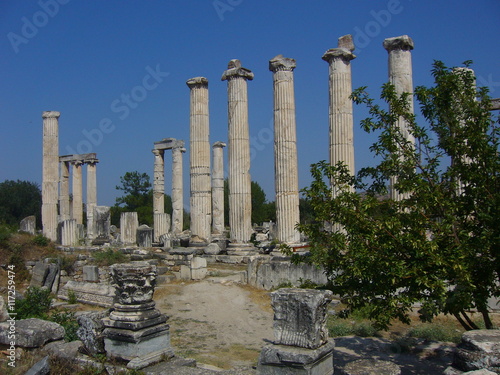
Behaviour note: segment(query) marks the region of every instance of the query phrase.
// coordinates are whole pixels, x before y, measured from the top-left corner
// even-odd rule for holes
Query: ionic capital
[[[84,163],[88,165],[92,165],[94,166],[100,161],[97,159],[86,159],[88,160],[84,160]]]
[[[194,88],[198,87],[202,87],[204,88],[208,87],[208,79],[204,77],[195,77],[186,81],[187,86],[191,89]]]
[[[71,164],[74,166],[79,167],[84,164],[84,161],[82,160],[75,160],[71,161]]]
[[[212,148],[221,148],[226,147],[226,143],[219,141],[215,142],[212,146]]]
[[[269,61],[269,70],[273,72],[282,71],[292,71],[295,69],[296,65],[296,61],[295,59],[283,57],[283,55],[279,54]]]
[[[60,117],[60,112],[54,111],[44,111],[42,114],[42,118],[56,118],[56,119]]]
[[[350,61],[356,58],[356,56],[349,50],[345,48],[333,48],[328,50],[327,50],[323,56],[322,55],[322,59],[328,62],[329,62],[336,58],[340,58],[345,61]]]
[[[154,149],[151,150],[152,152],[155,156],[155,157],[158,156],[163,156],[164,154],[164,150]]]
[[[229,80],[235,78],[243,78],[247,80],[253,80],[254,76],[254,74],[248,69],[242,67],[241,64],[240,60],[236,59],[232,59],[228,64],[228,70],[224,71],[224,72],[221,79],[222,81],[227,80]]]
[[[414,48],[414,43],[412,39],[407,35],[401,35],[403,36],[394,37],[385,39],[383,43],[383,47],[389,52],[393,51],[394,50],[413,50]]]

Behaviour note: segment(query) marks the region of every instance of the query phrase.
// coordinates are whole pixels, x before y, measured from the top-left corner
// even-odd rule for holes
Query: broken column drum
[[[108,357],[129,361],[127,367],[137,369],[142,368],[165,357],[173,357],[173,350],[170,345],[170,339],[169,326],[166,322],[168,318],[165,314],[161,314],[155,307],[153,297],[157,274],[156,267],[145,262],[131,262],[129,263],[111,265],[110,270],[112,284],[116,289],[116,297],[113,306],[114,310],[103,321],[106,328],[103,333],[104,337],[105,347]]]
[[[251,80],[255,77],[251,71],[241,66],[241,62],[235,59],[230,61],[227,69],[223,74],[221,80],[228,80],[228,161],[229,169],[228,173],[229,191],[229,218],[231,246],[248,243],[252,233],[251,213],[252,209],[251,200],[250,153],[248,111],[247,80]]]
[[[58,130],[58,119],[61,113],[54,111],[47,111],[42,113],[43,123],[43,155],[42,162],[43,166],[42,173],[42,222],[43,234],[52,241],[57,241],[58,211],[57,213],[58,195],[59,169],[59,153]]]
[[[354,48],[351,35],[347,35],[339,38],[338,48],[333,48],[326,51],[322,58],[329,64],[329,151],[330,165],[334,166],[341,162],[345,163],[351,175],[355,176],[355,168],[353,134],[353,104],[350,96],[352,92],[351,61],[357,57],[352,52]],[[337,190],[335,186],[332,186],[334,195],[336,195]]]
[[[298,171],[296,136],[295,106],[293,72],[296,66],[296,60],[279,55],[269,61],[269,69],[273,72],[274,100],[274,148],[276,203],[277,240],[282,242],[291,244],[300,242],[300,233],[294,228],[300,221],[299,204]]]
[[[196,77],[188,80],[186,83],[190,89],[190,192],[191,234],[192,236],[191,241],[192,245],[206,244],[210,242],[212,217],[211,219],[211,194],[210,161],[209,124],[208,91],[208,80],[204,77]]]
[[[213,151],[212,187],[212,233],[216,235],[220,235],[224,233],[225,226],[224,225],[224,172],[223,149],[227,145],[224,143],[219,141],[214,143],[212,147]]]
[[[397,94],[409,93],[408,102],[408,109],[410,113],[414,113],[413,96],[412,66],[411,51],[414,47],[413,39],[406,35],[384,39],[383,46],[388,52],[389,80],[394,86]],[[397,126],[399,129],[402,137],[402,141],[413,147],[415,142],[414,137],[411,133],[407,123],[402,117],[397,120]],[[397,177],[391,177],[390,186],[390,195],[391,199],[398,201],[408,197],[409,193],[400,193],[394,186],[397,182]]]

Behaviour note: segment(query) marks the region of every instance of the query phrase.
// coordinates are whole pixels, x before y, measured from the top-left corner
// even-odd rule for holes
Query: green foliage
[[[348,336],[351,335],[362,337],[375,337],[379,336],[379,332],[374,323],[368,320],[361,318],[356,318],[353,316],[352,318],[344,317],[344,318],[339,315],[335,316],[329,316],[327,320],[327,327],[329,332],[329,336],[332,337]]]
[[[72,290],[68,290],[68,303],[70,304],[74,304],[78,303],[78,301],[76,293]]]
[[[8,241],[11,237],[13,233],[12,229],[7,225],[3,224],[0,224],[0,244],[2,245],[6,245]]]
[[[461,340],[462,332],[452,327],[440,324],[430,323],[424,323],[411,328],[406,334],[408,337],[419,338],[424,339],[430,341],[435,341],[450,342],[459,343]]]
[[[29,287],[26,292],[23,299],[17,299],[15,305],[16,319],[38,318],[47,320],[52,297],[50,290],[36,287]]]
[[[352,94],[353,101],[367,105],[371,117],[362,121],[361,125],[366,132],[377,134],[377,140],[370,148],[379,162],[377,166],[364,168],[354,178],[343,163],[332,166],[323,161],[312,166],[313,183],[303,191],[314,212],[316,222],[299,225],[299,229],[309,237],[311,246],[310,261],[324,266],[333,286],[333,290],[353,310],[370,305],[370,318],[375,319],[378,327],[386,328],[394,317],[409,324],[412,304],[421,302],[420,318],[427,322],[440,313],[453,314],[467,330],[475,327],[465,312],[475,307],[483,316],[487,329],[492,327],[487,310],[487,298],[500,296],[498,280],[500,269],[500,189],[499,126],[490,111],[490,99],[485,88],[475,88],[473,75],[467,70],[453,70],[436,61],[432,70],[436,85],[430,88],[416,87],[415,96],[426,124],[419,125],[410,110],[408,94],[398,95],[391,83],[383,86],[381,97],[388,104],[390,111],[375,104],[362,87]],[[387,199],[387,184],[391,177],[396,178],[393,188],[403,195],[401,200]],[[417,147],[409,141],[406,132],[415,139]]]
[[[79,327],[78,323],[75,316],[75,312],[65,311],[57,312],[53,313],[50,317],[50,321],[60,324],[65,329],[65,333],[64,340],[68,342],[75,341],[79,339],[76,333]]]
[[[105,251],[99,251],[94,253],[93,256],[96,264],[100,266],[109,266],[113,264],[125,262],[127,258],[124,254],[119,251],[110,248]]]
[[[33,237],[32,242],[35,245],[43,247],[47,246],[50,242],[50,241],[48,238],[41,234],[38,234]]]
[[[18,226],[20,221],[24,218],[31,215],[35,215],[37,224],[41,225],[41,209],[42,201],[40,188],[37,184],[33,182],[17,180],[18,181],[6,180],[0,184],[0,223]]]

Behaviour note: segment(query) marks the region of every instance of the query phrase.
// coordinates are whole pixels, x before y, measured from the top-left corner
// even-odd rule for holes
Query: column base
[[[316,349],[310,349],[281,345],[269,344],[264,347],[261,352],[257,368],[257,374],[262,375],[331,375],[334,373],[333,356],[333,352],[335,345],[333,340]]]

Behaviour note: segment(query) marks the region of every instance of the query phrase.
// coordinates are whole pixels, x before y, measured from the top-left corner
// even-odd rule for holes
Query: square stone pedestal
[[[137,331],[133,331],[126,329],[106,328],[104,332],[105,339],[104,340],[105,348],[108,357],[124,361],[128,361],[127,368],[140,369],[154,363],[174,356],[174,352],[170,344],[170,340],[169,325],[163,324],[154,326],[141,329]]]
[[[333,356],[333,352],[335,345],[332,339],[325,344],[316,349],[309,349],[292,346],[270,344],[265,346],[262,350],[259,359],[257,370],[257,375],[331,375],[334,373]]]

